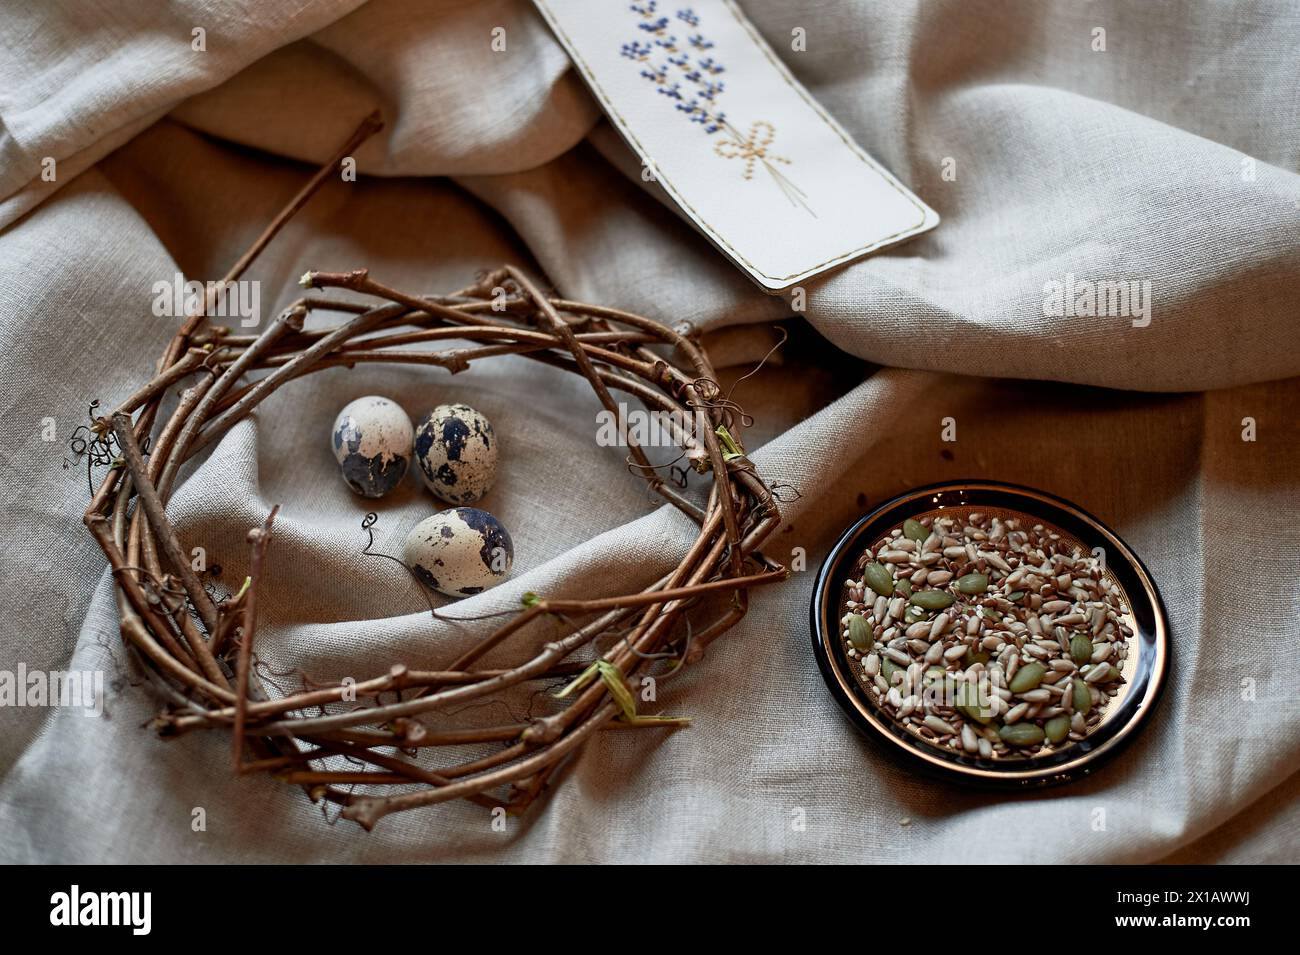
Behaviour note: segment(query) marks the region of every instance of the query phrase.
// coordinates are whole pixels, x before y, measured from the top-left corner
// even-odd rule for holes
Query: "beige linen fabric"
[[[89,492],[65,445],[94,398],[108,408],[144,379],[176,323],[150,313],[154,281],[218,276],[304,178],[365,111],[382,106],[390,127],[359,153],[360,181],[327,187],[256,264],[266,317],[295,297],[303,270],[366,267],[391,285],[441,292],[500,262],[520,263],[567,294],[708,328],[729,385],[770,348],[788,303],[764,296],[647,190],[529,5],[511,2],[32,3],[0,12],[0,388],[6,629],[0,640],[0,670],[103,669],[109,685],[104,719],[56,708],[0,708],[0,860],[61,862],[510,861],[1296,862],[1300,855],[1300,710],[1296,695],[1300,562],[1296,283],[1300,268],[1300,97],[1294,96],[1300,8],[1296,3],[743,3],[782,58],[859,141],[945,217],[936,232],[808,285],[808,309],[778,359],[735,391],[756,422],[744,438],[764,476],[799,491],[769,549],[781,561],[804,548],[809,569],[754,595],[750,615],[662,694],[662,709],[695,718],[686,732],[602,734],[533,813],[496,833],[482,809],[457,804],[389,817],[371,835],[327,820],[296,791],[262,778],[232,779],[226,740],[215,734],[162,743],[145,725],[156,705],[125,662],[102,556],[79,522]],[[1171,685],[1155,719],[1127,751],[1093,780],[1035,795],[983,795],[923,781],[885,761],[852,731],[825,690],[810,653],[807,617],[814,568],[843,527],[868,507],[918,483],[979,476],[1031,484],[1072,499],[1107,521],[1143,556],[1166,597],[1175,643]],[[326,371],[282,390],[192,470],[170,507],[182,538],[242,579],[246,530],[281,503],[260,637],[269,668],[331,679],[445,662],[473,633],[431,623],[419,594],[384,561],[362,555],[366,509],[339,481],[325,437],[336,410],[359,394],[387,393],[414,413],[446,400],[467,401],[492,417],[506,450],[500,482],[486,502],[516,539],[516,575],[504,586],[457,605],[466,614],[508,607],[526,590],[555,594],[636,589],[674,564],[691,539],[687,521],[651,498],[613,450],[594,447],[596,402],[583,382],[513,357],[458,374],[380,367]],[[1044,283],[1076,278],[1151,282],[1152,318],[1043,316]],[[411,482],[376,507],[376,549],[397,553],[404,531],[436,506]],[[492,27],[506,26],[507,53],[489,51]],[[807,30],[807,52],[789,52],[792,27]],[[957,418],[958,441],[940,441],[942,418]],[[190,49],[193,27],[206,28],[206,53]],[[55,183],[39,178],[45,156],[58,161]],[[207,832],[191,831],[193,808],[206,808]]]

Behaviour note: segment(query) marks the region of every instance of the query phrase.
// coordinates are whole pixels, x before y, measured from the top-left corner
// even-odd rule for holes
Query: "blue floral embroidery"
[[[659,14],[658,0],[643,0],[628,6],[640,19],[636,27],[653,38],[649,43],[636,40],[621,45],[620,55],[643,65],[640,76],[654,84],[658,92],[674,101],[675,108],[710,135],[726,127],[726,115],[714,105],[725,89],[724,83],[714,78],[725,70],[713,57],[699,55],[715,45],[701,33],[695,31],[683,44],[669,30],[672,19]],[[700,17],[690,7],[675,10],[675,18],[693,29],[699,27]]]
[[[750,181],[759,167],[766,172],[794,206],[801,207],[815,217],[802,191],[778,169],[778,165],[791,165],[791,160],[770,150],[777,130],[772,123],[762,120],[751,123],[747,135],[728,123],[726,114],[717,108],[717,102],[726,89],[724,82],[718,77],[726,71],[724,65],[707,52],[716,45],[698,30],[700,18],[692,8],[676,9],[674,17],[693,31],[682,44],[669,29],[673,20],[659,13],[659,0],[642,0],[629,4],[629,9],[639,17],[637,27],[647,38],[623,43],[620,48],[620,55],[641,65],[640,76],[653,84],[657,92],[672,102],[675,109],[710,136],[722,131],[724,135],[713,140],[713,152],[726,159],[735,159],[743,163],[743,178]]]

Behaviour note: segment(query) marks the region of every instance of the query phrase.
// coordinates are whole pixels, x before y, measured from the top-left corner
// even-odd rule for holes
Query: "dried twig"
[[[262,528],[255,528],[249,531],[248,538],[251,548],[250,570],[246,590],[246,595],[241,615],[243,622],[239,643],[236,672],[236,702],[233,733],[233,762],[236,772],[241,772],[241,762],[249,684],[249,675],[256,625],[256,601],[259,583],[262,575],[266,549],[269,544],[273,523],[279,509],[278,505],[273,507]]]

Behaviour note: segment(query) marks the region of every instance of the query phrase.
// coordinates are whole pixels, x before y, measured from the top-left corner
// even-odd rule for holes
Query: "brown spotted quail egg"
[[[379,396],[366,396],[354,400],[343,408],[333,424],[332,446],[344,480],[353,491],[367,498],[378,498],[392,491],[404,477],[411,461],[414,435],[411,421],[403,409],[390,399]]]
[[[405,562],[425,585],[448,596],[461,597],[476,594],[496,584],[508,574],[513,560],[513,545],[509,534],[497,519],[486,511],[469,507],[459,507],[440,512],[420,522],[407,536],[403,550]]]
[[[415,435],[415,452],[424,482],[434,495],[452,504],[469,504],[477,501],[487,494],[496,479],[498,452],[498,443],[491,424],[484,415],[464,403],[437,406],[420,423]]]

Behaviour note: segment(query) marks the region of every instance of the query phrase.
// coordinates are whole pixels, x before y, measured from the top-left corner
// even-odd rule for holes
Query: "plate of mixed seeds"
[[[828,686],[856,725],[922,767],[965,781],[1016,786],[1066,782],[1090,771],[1128,739],[1154,707],[1164,683],[1169,661],[1167,622],[1158,591],[1140,560],[1113,531],[1071,503],[1039,491],[999,483],[966,481],[911,491],[876,509],[846,531],[823,564],[813,598],[813,645]]]

